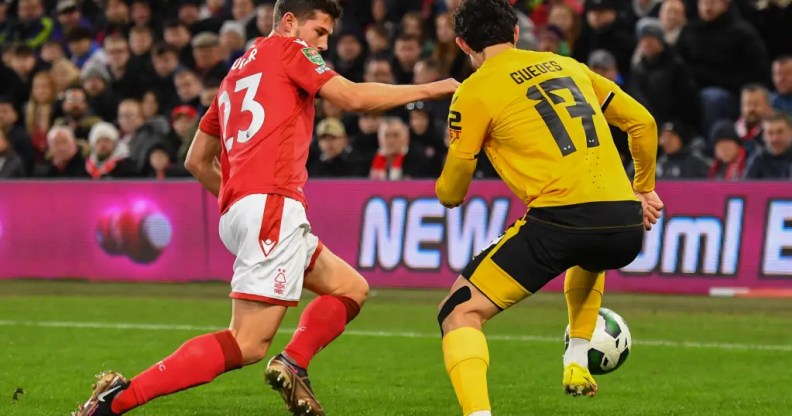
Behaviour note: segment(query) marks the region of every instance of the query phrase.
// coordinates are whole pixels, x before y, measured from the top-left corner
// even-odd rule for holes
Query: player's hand
[[[456,91],[460,84],[459,82],[452,78],[449,78],[444,80],[433,82],[425,85],[428,87],[429,99],[440,99],[448,97],[453,95]]]
[[[461,200],[460,202],[452,202],[440,201],[441,205],[449,209],[452,209],[457,207],[461,205],[462,204]]]
[[[661,215],[664,205],[662,201],[654,190],[650,192],[642,193],[636,192],[636,196],[642,204],[644,221],[644,228],[648,231],[652,229],[652,225],[657,223]]]

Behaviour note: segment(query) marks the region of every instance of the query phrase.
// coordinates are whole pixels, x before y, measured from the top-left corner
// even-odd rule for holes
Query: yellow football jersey
[[[592,202],[637,200],[609,131],[609,122],[627,132],[636,168],[634,189],[643,193],[653,190],[657,139],[657,129],[653,118],[644,107],[624,92],[614,83],[598,75],[577,61],[551,53],[518,50],[514,48],[487,59],[479,69],[460,86],[452,100],[449,116],[450,146],[445,166],[436,186],[437,195],[444,204],[451,205],[461,203],[468,189],[479,153],[483,149],[500,176],[512,191],[530,207],[552,207]]]

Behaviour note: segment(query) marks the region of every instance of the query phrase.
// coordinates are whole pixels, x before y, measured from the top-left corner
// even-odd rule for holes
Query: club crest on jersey
[[[319,51],[313,48],[303,48],[302,53],[313,63],[318,66],[322,66],[326,65]]]

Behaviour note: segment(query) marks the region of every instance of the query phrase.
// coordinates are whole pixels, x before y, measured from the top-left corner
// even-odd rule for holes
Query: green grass
[[[560,385],[563,329],[567,323],[562,295],[548,292],[528,300],[489,323],[485,331],[491,339],[490,393],[496,415],[790,415],[792,376],[792,302],[785,300],[720,299],[693,297],[606,295],[605,304],[625,317],[633,334],[634,348],[627,363],[615,373],[599,377],[600,395],[593,399],[564,397]],[[173,351],[185,340],[206,331],[200,328],[226,327],[231,309],[225,284],[149,285],[0,281],[0,415],[65,415],[86,397],[94,374],[110,367],[131,376]],[[359,318],[348,328],[357,332],[344,336],[320,353],[310,368],[315,388],[327,411],[331,416],[372,415],[459,415],[457,403],[443,367],[434,306],[445,294],[440,291],[375,290]],[[286,415],[278,396],[263,386],[261,364],[221,376],[209,385],[156,400],[130,415]],[[42,327],[41,322],[72,322],[188,325],[198,329],[141,329]],[[294,328],[299,313],[295,309],[288,314],[283,327]],[[290,336],[286,331],[277,337],[273,351],[279,351]],[[421,334],[417,336],[372,336],[374,331]],[[650,341],[705,343],[690,345],[659,346]],[[26,391],[17,401],[11,399],[17,387]],[[745,344],[770,346],[766,349],[745,348]]]

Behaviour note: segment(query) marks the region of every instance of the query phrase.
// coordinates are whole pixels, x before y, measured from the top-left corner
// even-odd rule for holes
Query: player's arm
[[[220,139],[198,130],[186,156],[185,167],[207,190],[215,196],[218,196],[221,183],[221,173],[216,158],[220,153]]]
[[[339,75],[329,80],[319,91],[320,96],[332,102],[346,111],[361,112],[378,112],[401,106],[414,101],[445,98],[453,94],[459,84],[455,79],[449,79],[421,85],[393,85],[377,83],[355,83]]]
[[[654,118],[645,107],[626,93],[615,83],[585,68],[591,80],[601,104],[605,117],[609,124],[613,125],[628,133],[629,149],[634,161],[635,171],[633,186],[635,191],[639,193],[645,193],[653,191],[655,187],[655,177],[656,159],[658,144],[658,135],[657,126]]]
[[[282,52],[283,63],[286,75],[303,90],[312,95],[319,95],[337,105],[346,111],[365,112],[378,112],[419,100],[443,98],[453,94],[460,83],[452,79],[445,80],[423,85],[392,85],[376,83],[354,83],[341,76],[326,66],[319,52],[315,49],[307,47],[305,43],[298,40],[286,43]]]
[[[217,158],[221,152],[221,135],[217,107],[217,100],[216,98],[201,120],[193,141],[189,147],[185,162],[185,168],[211,193],[217,197],[221,186],[221,173],[219,164]]]
[[[475,95],[467,94],[460,88],[455,95],[449,113],[449,125],[450,145],[443,170],[436,183],[435,191],[440,203],[449,208],[456,207],[462,203],[467,192],[475,171],[478,158],[481,152],[483,142],[488,134],[491,120],[486,108]]]

